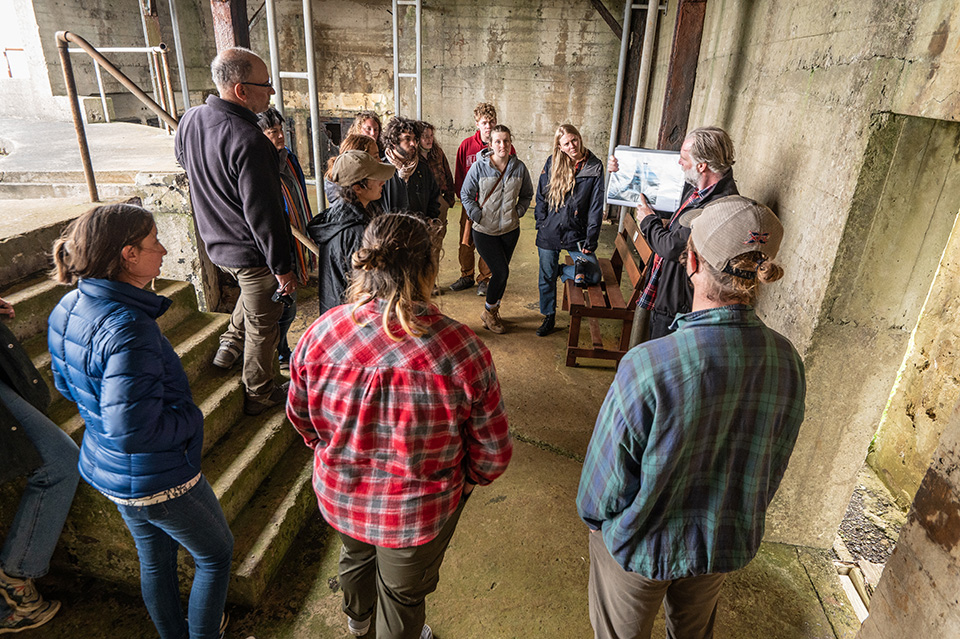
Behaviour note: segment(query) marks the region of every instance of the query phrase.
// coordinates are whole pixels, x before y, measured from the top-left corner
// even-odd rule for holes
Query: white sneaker
[[[368,634],[371,624],[372,616],[364,621],[357,621],[348,616],[348,631],[355,636],[362,636]]]

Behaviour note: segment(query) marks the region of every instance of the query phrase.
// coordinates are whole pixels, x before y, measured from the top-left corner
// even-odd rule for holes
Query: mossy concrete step
[[[60,198],[82,196],[89,193],[88,188],[85,183],[49,183],[9,182],[5,180],[0,183],[0,200],[11,200],[45,198]],[[137,196],[140,192],[136,184],[110,183],[98,182],[97,187],[98,194],[101,199],[112,199]]]
[[[296,432],[286,419],[281,405],[257,417],[246,417],[234,427],[223,437],[203,460],[203,469],[215,491],[228,521],[232,522],[296,437]]]
[[[312,484],[312,451],[298,441],[290,447],[258,490],[256,495],[232,524],[235,540],[234,561],[229,599],[233,602],[251,606],[255,605],[264,593],[301,528],[310,515],[320,517]]]
[[[8,289],[0,296],[13,305],[17,317],[4,321],[22,344],[31,338],[42,334],[45,340],[48,316],[61,297],[71,288],[57,283],[45,274],[38,274]]]

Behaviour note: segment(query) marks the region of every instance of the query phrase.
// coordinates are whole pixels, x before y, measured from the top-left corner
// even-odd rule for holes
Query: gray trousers
[[[342,543],[339,564],[339,578],[344,598],[343,611],[354,620],[363,621],[369,618],[376,608],[376,639],[419,639],[425,620],[425,597],[436,590],[439,582],[439,569],[466,501],[462,499],[458,507],[443,527],[437,537],[423,545],[398,549],[384,548],[362,542],[342,533],[338,533]]]
[[[712,639],[720,590],[725,578],[723,573],[662,581],[652,580],[625,570],[613,559],[606,547],[600,532],[590,532],[589,537],[590,564],[589,583],[589,601],[590,619],[597,639],[650,639],[656,615],[662,602],[665,608],[667,638],[672,639]]]
[[[276,360],[275,353],[280,336],[278,324],[284,308],[281,303],[272,301],[271,297],[278,287],[277,278],[265,267],[234,268],[230,267],[219,267],[236,278],[240,288],[240,296],[232,313],[228,329],[220,338],[221,343],[229,341],[243,351],[242,381],[249,397],[259,399],[269,395],[275,388],[274,364]]]

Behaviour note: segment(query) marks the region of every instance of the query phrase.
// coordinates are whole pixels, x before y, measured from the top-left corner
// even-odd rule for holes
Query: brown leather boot
[[[499,305],[493,309],[487,309],[485,308],[481,315],[481,320],[485,328],[497,334],[502,334],[506,332],[505,328],[499,315]]]

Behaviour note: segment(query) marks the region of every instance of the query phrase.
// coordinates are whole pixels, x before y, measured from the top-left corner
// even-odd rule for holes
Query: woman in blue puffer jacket
[[[86,425],[78,461],[81,477],[117,505],[136,543],[141,565],[141,585],[144,602],[162,639],[213,639],[221,636],[234,540],[217,498],[200,469],[204,416],[194,403],[185,372],[169,341],[163,336],[156,321],[172,301],[144,289],[159,273],[165,251],[150,212],[126,203],[95,207],[71,223],[53,247],[57,279],[62,283],[78,286],[65,295],[49,316],[48,340],[56,389],[76,404]],[[177,549],[181,545],[194,557],[196,570],[186,622],[181,608],[177,578]]]
[[[580,132],[571,124],[563,124],[556,131],[553,152],[546,162],[540,177],[536,195],[535,213],[537,233],[536,243],[539,255],[539,275],[540,311],[544,318],[536,333],[542,337],[552,332],[555,326],[556,302],[556,280],[576,279],[578,285],[596,284],[600,279],[599,265],[595,253],[598,243],[602,220],[604,178],[602,162],[584,146]],[[571,257],[582,264],[582,272],[577,276],[574,265],[560,267],[559,261],[561,250],[566,250]]]

